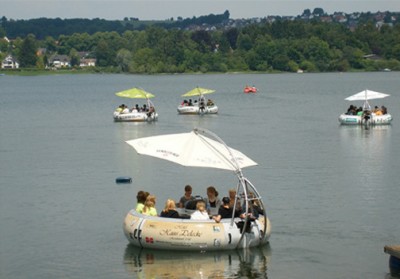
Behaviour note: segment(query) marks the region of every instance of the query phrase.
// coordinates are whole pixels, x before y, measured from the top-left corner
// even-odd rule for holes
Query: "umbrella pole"
[[[232,163],[234,168],[235,168],[235,173],[240,177],[238,178],[243,177],[241,169],[235,157],[232,153],[230,149],[222,139],[212,132],[208,130],[204,129],[194,128],[193,132],[194,131],[197,135],[198,134],[208,135],[214,138],[219,142],[224,145],[228,152],[232,160],[229,160],[229,158],[225,158]]]

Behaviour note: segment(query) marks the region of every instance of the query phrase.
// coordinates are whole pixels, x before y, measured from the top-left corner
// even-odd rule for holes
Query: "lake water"
[[[172,75],[137,76],[133,75],[65,75],[25,77],[0,76],[0,278],[273,278],[361,278],[382,279],[389,278],[388,255],[383,252],[384,245],[400,244],[400,74],[396,72],[383,73]],[[183,195],[184,184],[192,184],[195,194],[205,195],[206,187],[215,184],[222,198],[237,181],[233,173],[209,169],[187,168],[138,154],[124,142],[139,137],[191,131],[194,127],[206,128],[216,133],[229,145],[243,152],[260,165],[242,170],[262,194],[272,225],[272,235],[268,246],[252,250],[206,253],[182,253],[141,250],[128,245],[122,230],[123,217],[135,204],[137,190],[146,190],[157,195],[157,208],[160,213],[167,198],[177,199]],[[366,88],[390,94],[389,98],[371,101],[371,105],[385,105],[394,118],[391,126],[369,128],[339,126],[337,118],[349,105],[345,98]],[[153,100],[160,115],[157,123],[113,123],[112,111],[123,102],[131,106],[139,101],[118,98],[113,93],[136,86],[141,87],[156,95]],[[196,86],[215,89],[217,93],[210,95],[220,108],[219,115],[191,116],[178,115],[176,111],[181,95]],[[260,93],[247,95],[241,92],[246,84],[258,86]],[[133,184],[115,184],[117,176],[132,176]]]

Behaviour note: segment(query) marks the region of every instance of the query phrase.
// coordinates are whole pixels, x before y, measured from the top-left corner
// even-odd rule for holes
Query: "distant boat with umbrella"
[[[218,108],[214,101],[210,99],[205,99],[204,95],[213,93],[216,91],[214,90],[200,87],[196,87],[182,95],[182,97],[186,97],[178,107],[177,110],[179,114],[197,114],[201,115],[206,114],[218,114]],[[195,97],[197,98],[192,100],[191,97]]]
[[[156,112],[154,104],[149,99],[155,97],[152,93],[150,93],[140,88],[135,87],[130,89],[122,91],[116,93],[117,96],[125,98],[136,99],[146,99],[146,103],[141,106],[138,104],[130,108],[126,104],[122,104],[113,112],[113,117],[116,122],[147,122],[156,121],[158,118],[158,113]]]
[[[362,101],[363,105],[359,107],[352,105],[348,108],[347,112],[340,115],[338,121],[343,125],[386,125],[391,124],[392,116],[387,112],[387,108],[383,105],[380,107],[376,106],[372,109],[369,103],[369,100],[386,98],[391,95],[366,89],[358,93],[348,97],[344,100],[351,101]]]

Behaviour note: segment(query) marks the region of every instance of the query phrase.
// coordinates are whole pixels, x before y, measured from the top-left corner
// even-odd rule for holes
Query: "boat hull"
[[[389,246],[385,246],[384,248],[384,252],[390,255],[389,262],[389,266],[391,274],[391,275],[395,277],[400,276],[400,245],[393,245]]]
[[[270,222],[268,218],[261,216],[255,221],[249,223],[248,233],[246,232],[242,238],[241,230],[237,223],[241,224],[241,220],[237,218],[231,227],[231,219],[223,219],[219,224],[212,220],[200,221],[187,219],[154,217],[142,215],[133,210],[126,215],[123,226],[124,233],[130,243],[138,247],[163,250],[185,250],[202,251],[225,250],[231,250],[239,248],[247,248],[259,246],[268,243],[271,231]],[[266,231],[264,234],[264,222],[266,222]]]
[[[387,125],[391,124],[392,118],[391,114],[379,115],[371,114],[371,116],[369,120],[364,120],[362,116],[357,115],[353,115],[341,114],[338,119],[340,124],[343,125]]]
[[[179,105],[177,109],[178,113],[181,114],[186,114],[190,115],[190,114],[194,115],[203,114],[217,114],[218,112],[218,107],[215,105],[211,106],[207,106],[203,109],[200,109],[198,105],[191,106],[187,106]]]
[[[148,113],[144,112],[138,112],[124,113],[114,112],[113,117],[115,122],[145,122],[156,121],[158,118],[158,114],[156,113],[154,113],[150,116],[148,116]]]
[[[244,89],[244,93],[248,94],[249,93],[257,93],[257,91],[258,91],[256,87],[247,87]]]

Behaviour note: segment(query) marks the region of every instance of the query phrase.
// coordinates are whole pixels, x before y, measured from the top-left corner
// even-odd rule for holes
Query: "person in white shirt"
[[[206,206],[204,202],[202,201],[198,201],[196,205],[196,211],[192,213],[190,219],[193,220],[210,220],[210,218],[206,209]]]

